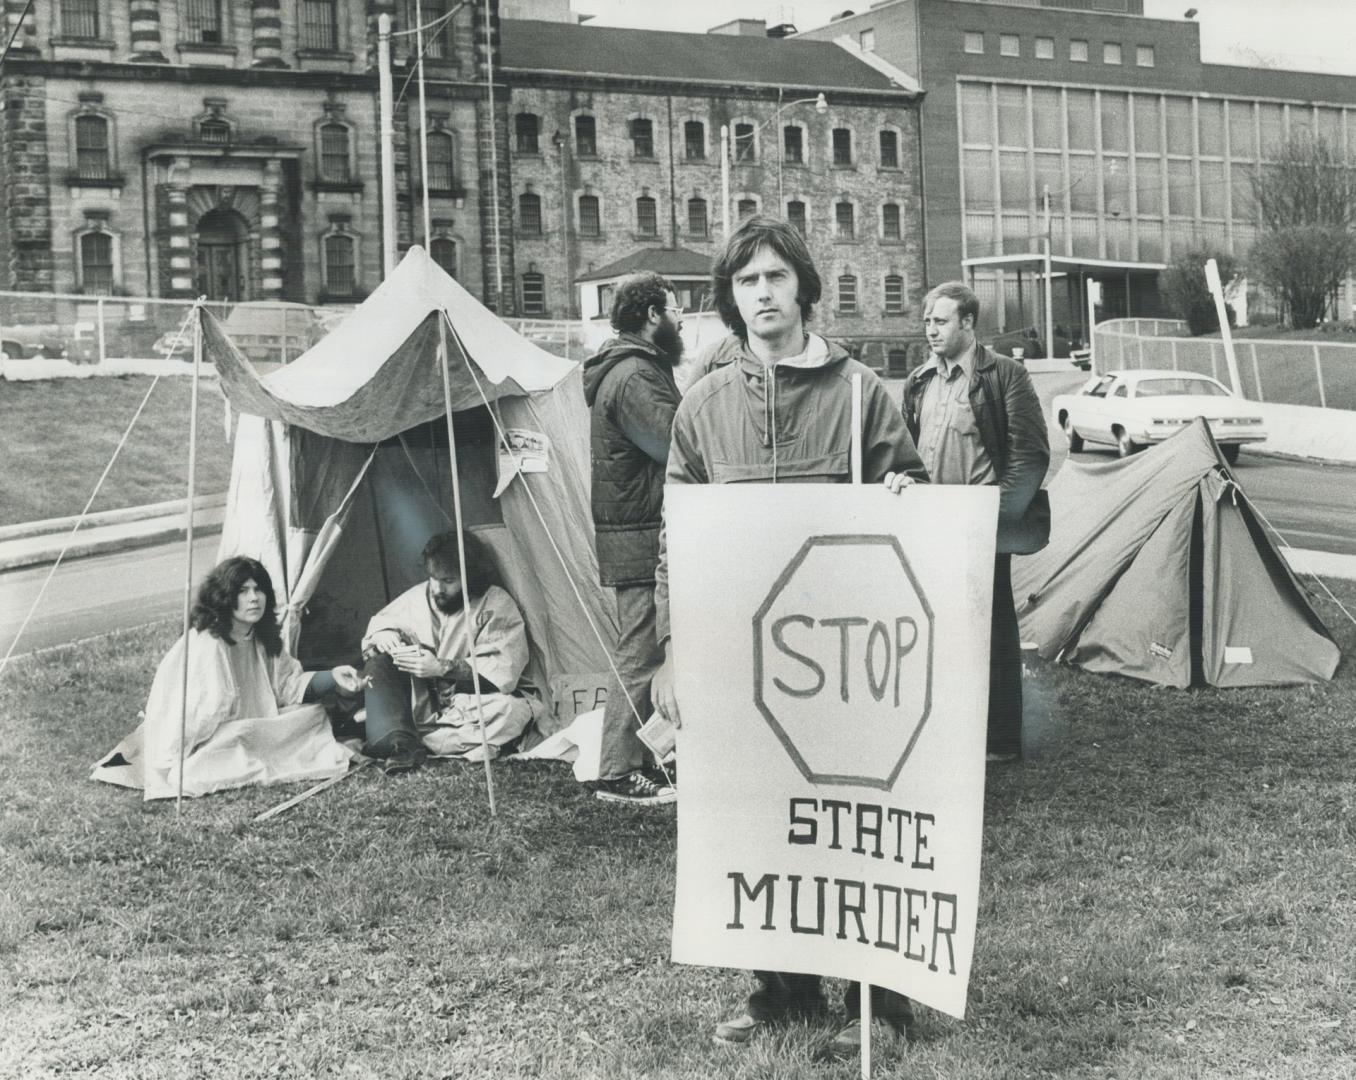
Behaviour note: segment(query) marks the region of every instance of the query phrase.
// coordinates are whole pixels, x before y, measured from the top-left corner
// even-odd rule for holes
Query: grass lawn
[[[628,810],[592,800],[563,765],[496,766],[500,823],[489,824],[480,766],[441,765],[389,780],[369,769],[263,826],[249,819],[298,789],[252,789],[185,803],[184,812],[85,780],[91,763],[128,729],[175,627],[165,624],[42,655],[7,671],[0,686],[0,735],[9,749],[0,788],[0,1074],[9,1078],[513,1077],[856,1077],[857,1065],[821,1060],[829,1028],[794,1027],[739,1051],[711,1044],[712,1024],[739,1009],[750,982],[743,973],[668,963],[675,818],[672,810]],[[1349,658],[1333,683],[1306,689],[1180,692],[1043,665],[1027,681],[1046,736],[1040,756],[990,774],[979,938],[966,1021],[922,1010],[917,1043],[877,1054],[877,1075],[940,1078],[1348,1078],[1356,1056],[1356,673]],[[1356,631],[1332,606],[1319,606],[1349,657]],[[1343,603],[1356,610],[1356,585],[1337,584]]]
[[[0,383],[0,525],[79,514],[153,380],[145,375]],[[166,376],[159,381],[91,510],[104,510],[185,497],[186,493],[191,378]],[[230,449],[224,438],[224,399],[214,379],[201,381],[196,491],[201,494],[225,492],[229,480]]]

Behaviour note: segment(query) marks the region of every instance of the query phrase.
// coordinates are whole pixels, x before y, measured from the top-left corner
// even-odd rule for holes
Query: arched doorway
[[[195,288],[199,295],[206,295],[209,300],[236,302],[249,299],[247,247],[248,227],[244,218],[234,210],[216,207],[199,218],[196,245],[196,265]]]

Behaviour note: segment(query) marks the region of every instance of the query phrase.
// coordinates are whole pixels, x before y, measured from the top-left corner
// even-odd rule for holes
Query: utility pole
[[[383,265],[384,276],[390,276],[396,265],[397,250],[396,229],[396,206],[394,152],[394,99],[391,68],[391,16],[383,12],[378,18],[378,50],[381,198]]]

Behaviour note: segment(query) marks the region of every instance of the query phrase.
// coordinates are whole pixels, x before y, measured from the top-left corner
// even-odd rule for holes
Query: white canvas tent
[[[1039,553],[1013,560],[1014,591],[1023,641],[1035,642],[1042,657],[1176,687],[1202,683],[1218,686],[1285,685],[1331,679],[1340,658],[1339,650],[1268,535],[1213,440],[1207,422],[1201,419],[1157,447],[1121,461],[1095,463],[1066,462],[1050,487],[1052,542]]]
[[[202,313],[203,358],[215,363],[226,398],[240,415],[220,555],[246,554],[261,559],[273,578],[289,647],[309,666],[353,659],[368,616],[390,598],[424,577],[418,554],[431,534],[454,528],[438,324],[445,317],[463,523],[487,541],[527,621],[534,655],[527,674],[548,700],[544,734],[562,725],[598,699],[617,632],[612,596],[599,587],[589,504],[588,418],[577,366],[521,338],[414,246],[382,285],[330,334],[292,364],[261,379],[207,311]],[[544,436],[549,449],[546,471],[519,473],[496,498],[502,432],[515,429]]]

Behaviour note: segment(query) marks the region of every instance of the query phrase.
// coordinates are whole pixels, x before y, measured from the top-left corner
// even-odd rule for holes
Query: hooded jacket
[[[862,475],[865,483],[880,483],[888,472],[904,472],[925,483],[928,475],[902,417],[878,377],[840,346],[810,334],[805,352],[766,367],[742,344],[713,356],[713,369],[688,390],[675,415],[666,478],[668,483],[810,482],[843,483],[851,481],[852,374],[862,373]],[[662,536],[656,578],[657,636],[662,643],[669,635],[666,552]]]
[[[591,503],[601,584],[609,587],[650,584],[654,581],[662,513],[664,472],[669,452],[671,426],[680,397],[670,360],[654,345],[635,335],[623,333],[605,343],[599,352],[585,362],[583,373],[585,399],[591,410]]]
[[[976,347],[975,365],[968,392],[980,440],[994,466],[1000,491],[997,553],[1029,554],[1040,550],[1048,543],[1051,523],[1049,497],[1041,488],[1050,460],[1045,417],[1029,374],[1023,365],[980,345]],[[919,438],[921,401],[929,381],[938,374],[934,361],[913,370],[905,380],[902,397],[904,418],[914,439]]]

